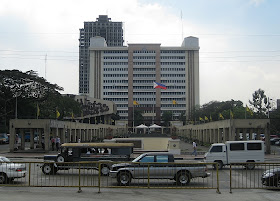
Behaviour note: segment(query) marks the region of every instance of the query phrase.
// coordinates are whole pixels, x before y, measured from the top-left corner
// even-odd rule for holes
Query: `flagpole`
[[[154,123],[154,106],[155,102],[154,98],[155,88],[153,86],[153,111],[152,122],[152,126]]]
[[[133,104],[133,111],[132,124],[132,131],[134,134],[134,102]]]

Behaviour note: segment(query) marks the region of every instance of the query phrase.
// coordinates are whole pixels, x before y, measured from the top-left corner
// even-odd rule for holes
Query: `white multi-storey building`
[[[120,117],[124,120],[128,120],[129,125],[132,126],[133,114],[133,110],[141,110],[147,125],[154,123],[160,124],[160,117],[164,111],[171,111],[175,120],[183,113],[189,118],[195,105],[199,104],[199,49],[198,38],[192,37],[185,38],[181,46],[177,47],[163,47],[159,44],[130,44],[126,47],[107,47],[105,39],[101,37],[93,37],[89,46],[90,57],[89,96],[96,98],[108,100],[115,102]],[[154,81],[165,85],[168,89],[154,89]]]

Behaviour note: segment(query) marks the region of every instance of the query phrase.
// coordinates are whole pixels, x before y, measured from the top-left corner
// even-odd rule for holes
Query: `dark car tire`
[[[191,179],[191,176],[189,172],[187,171],[181,171],[181,172],[177,174],[176,181],[177,185],[183,186],[189,184]]]
[[[118,185],[123,186],[129,186],[131,182],[131,174],[129,172],[123,171],[124,172],[120,172],[117,176],[117,179]]]
[[[62,155],[58,155],[57,160],[57,162],[61,163],[65,162],[65,160],[63,156]]]
[[[7,183],[8,179],[6,174],[4,173],[0,173],[0,184],[4,184]]]
[[[214,161],[218,164],[217,165],[218,170],[222,170],[223,168],[223,162],[221,161]],[[213,169],[216,169],[216,164],[214,164],[213,167]]]
[[[104,164],[101,165],[100,174],[103,176],[108,176],[110,171],[110,169],[108,165]]]
[[[42,167],[42,172],[47,175],[51,175],[56,173],[57,172],[57,168],[55,168],[53,164],[44,164]]]

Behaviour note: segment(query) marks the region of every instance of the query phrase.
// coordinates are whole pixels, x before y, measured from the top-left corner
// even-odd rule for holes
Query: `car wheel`
[[[223,162],[221,161],[214,161],[218,164],[217,165],[218,170],[221,170],[223,167]],[[216,164],[213,164],[213,169],[216,169]]]
[[[255,164],[249,163],[251,164],[248,164],[244,167],[249,170],[253,170],[255,168]]]
[[[189,172],[185,171],[183,172],[184,171],[180,172],[177,176],[176,181],[177,185],[181,185],[181,186],[189,184],[191,179],[191,176]]]
[[[131,176],[129,172],[120,172],[117,177],[118,184],[122,186],[129,186],[131,181]]]
[[[44,164],[42,168],[42,172],[47,175],[54,174],[56,173],[54,169],[54,166],[51,164]]]
[[[0,184],[8,183],[7,182],[7,177],[5,173],[1,173],[0,176]]]
[[[64,157],[61,155],[60,154],[57,158],[57,162],[63,163],[64,161],[65,163]]]
[[[108,176],[110,171],[110,168],[106,165],[102,164],[104,165],[101,165],[101,171],[100,172],[102,176]]]

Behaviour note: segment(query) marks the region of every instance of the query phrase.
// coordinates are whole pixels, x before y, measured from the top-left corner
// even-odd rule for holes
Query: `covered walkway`
[[[78,138],[83,142],[91,142],[97,139],[103,139],[110,135],[111,137],[115,134],[127,132],[126,126],[119,126],[104,124],[91,124],[75,122],[67,121],[61,121],[49,119],[11,119],[10,122],[10,152],[14,152],[15,144],[18,135],[21,143],[20,149],[25,150],[25,136],[28,131],[30,138],[30,149],[41,147],[42,136],[44,136],[43,141],[45,145],[45,151],[47,152],[51,150],[51,137],[55,137],[57,136],[61,139],[61,143],[72,142],[78,142]],[[35,148],[34,137],[38,135],[39,143]]]

